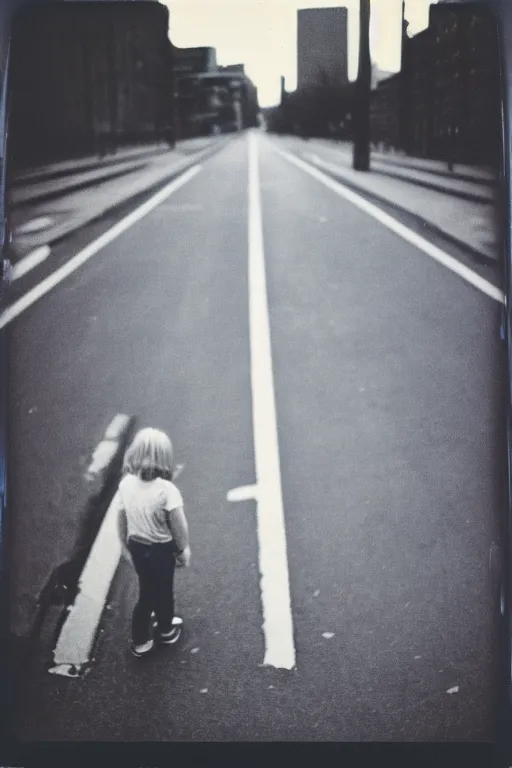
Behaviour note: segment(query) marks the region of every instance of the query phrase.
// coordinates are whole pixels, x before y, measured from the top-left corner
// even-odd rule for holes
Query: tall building
[[[417,35],[404,39],[402,66],[400,73],[382,81],[372,93],[372,140],[404,149],[410,155],[428,157],[446,161],[493,166],[500,161],[501,139],[500,83],[496,20],[491,9],[460,3],[455,5],[441,2],[430,7],[429,26]]]
[[[11,39],[11,71],[10,160],[13,169],[52,162],[72,157],[114,151],[118,146],[172,140],[172,99],[169,95],[171,68],[171,46],[168,36],[169,10],[158,2],[137,3],[77,2],[70,1],[27,8],[14,20]]]
[[[177,78],[188,75],[217,71],[216,49],[212,47],[202,47],[180,48],[173,45],[173,65],[175,74]]]
[[[431,128],[432,152],[450,157],[454,160],[493,164],[500,161],[501,141],[501,112],[498,34],[497,22],[492,8],[483,4],[479,7],[459,5],[450,7],[444,4],[430,7],[430,27],[435,54],[431,56],[432,101],[431,110],[433,118]]]
[[[257,89],[245,73],[231,70],[226,72],[221,70],[185,75],[178,79],[178,115],[179,131],[178,135],[180,139],[234,131],[257,126],[259,113]]]
[[[228,73],[241,74],[245,74],[245,64],[233,64],[231,65],[219,66],[219,71]]]
[[[374,64],[372,64],[371,85],[371,89],[376,89],[380,82],[386,80],[394,74],[393,72],[382,70]]]
[[[401,146],[401,126],[400,122],[401,112],[401,88],[402,80],[401,73],[397,72],[384,79],[380,80],[373,90],[372,88],[370,108],[371,141],[375,144],[383,143],[387,146],[397,148]]]
[[[183,139],[211,132],[211,127],[216,121],[216,110],[215,106],[221,95],[205,85],[201,79],[202,75],[216,73],[218,68],[215,48],[208,46],[182,48],[172,45],[174,92],[176,96],[176,114],[175,118],[176,138]]]
[[[299,89],[327,82],[337,85],[344,85],[348,83],[348,10],[343,7],[304,9],[298,10],[297,67],[297,85]]]

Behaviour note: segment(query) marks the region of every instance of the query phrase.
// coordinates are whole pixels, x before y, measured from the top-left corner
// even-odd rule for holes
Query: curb
[[[372,162],[372,158],[370,156],[370,172],[388,177],[397,179],[405,183],[409,183],[413,185],[439,192],[448,196],[457,198],[472,202],[476,202],[489,205],[495,204],[497,201],[477,192],[467,192],[454,189],[450,189],[435,181],[415,179],[400,171],[407,171],[407,167],[396,164],[389,160],[374,159],[374,162],[386,164],[390,166],[394,165],[396,169],[375,167]],[[426,171],[420,168],[412,169],[424,173],[452,178],[447,173]],[[498,184],[488,181],[482,181],[482,185],[498,191]],[[480,184],[480,182],[470,178],[464,179],[458,177],[459,180],[468,183]]]
[[[15,176],[11,183],[11,188],[17,188],[25,186],[29,184],[35,184],[67,177],[76,174],[91,171],[98,170],[105,167],[127,164],[134,162],[141,162],[144,157],[152,158],[170,151],[175,151],[168,144],[167,146],[157,147],[153,149],[142,150],[129,157],[118,154],[108,154],[101,158],[98,154],[89,162],[77,160],[77,166],[73,168],[44,171],[30,171],[20,172],[18,176]],[[79,165],[80,161],[83,165]]]
[[[491,205],[497,201],[476,193],[466,192],[454,189],[449,189],[439,184],[424,180],[415,179],[397,172],[373,167],[370,164],[371,172],[389,177],[398,179],[405,182],[428,189],[434,190],[452,197],[456,197],[463,200]]]
[[[31,205],[61,198],[92,186],[95,186],[119,178],[121,178],[146,167],[148,163],[142,163],[139,161],[138,163],[122,169],[108,172],[98,178],[86,180],[78,181],[67,186],[59,187],[49,191],[37,193],[27,198],[11,203],[11,210],[17,210],[31,206]],[[74,174],[66,174],[71,177]],[[85,172],[92,170],[88,169]]]
[[[172,152],[180,152],[180,150],[167,147],[139,154],[132,158],[110,158],[104,161],[96,161],[92,164],[75,170],[67,171],[59,170],[47,175],[41,174],[26,185],[42,183],[55,179],[63,179],[78,175],[92,172],[105,168],[105,174],[93,180],[78,181],[74,184],[41,193],[36,193],[30,197],[10,204],[12,209],[18,209],[49,200],[57,199],[89,187],[124,176],[146,167],[150,161]],[[200,150],[192,150],[191,156],[208,150],[219,141],[212,141],[207,147]],[[22,189],[24,185],[20,179],[12,185],[14,189]]]
[[[146,144],[144,149],[132,152],[131,156],[124,155],[124,148],[120,147],[118,152],[109,152],[102,156],[98,153],[88,159],[80,158],[75,158],[76,168],[63,168],[52,170],[44,170],[44,166],[38,169],[21,171],[11,181],[11,188],[18,188],[31,183],[35,184],[72,175],[76,173],[98,170],[104,167],[140,162],[173,152],[188,154],[202,151],[217,141],[218,137],[209,140],[207,146],[202,149],[191,149],[187,151],[186,142],[191,140],[185,140],[177,141],[173,147],[165,141],[151,147]],[[67,162],[71,164],[73,160],[56,163],[56,165],[63,165]],[[208,137],[202,137],[205,141]]]
[[[214,147],[208,147],[188,157],[175,167],[169,170],[169,174],[155,182],[150,183],[147,187],[113,204],[87,219],[82,221],[71,229],[63,233],[49,238],[44,243],[51,247],[60,244],[83,228],[97,223],[109,216],[123,210],[126,206],[136,204],[145,200],[147,196],[157,192],[162,189],[171,181],[184,173],[198,162],[209,158],[226,147],[229,140],[215,143]],[[38,246],[34,246],[26,253],[19,253],[16,263],[22,260],[33,248]],[[86,186],[93,186],[91,183]]]
[[[376,151],[372,150],[370,156],[370,161],[381,162],[390,166],[405,170],[409,169],[411,170],[452,179],[491,187],[495,187],[498,181],[497,179],[489,178],[477,178],[466,173],[441,168],[431,169],[423,167],[417,163],[410,163],[404,164],[391,157]],[[332,144],[322,145],[336,150],[346,155],[345,149],[341,148],[335,140]],[[453,166],[461,165],[455,162]],[[405,154],[405,157],[410,158],[411,156]]]
[[[37,640],[49,610],[53,606],[60,606],[64,608],[72,603],[77,593],[79,578],[107,510],[114,496],[121,471],[125,451],[133,435],[136,421],[135,417],[118,413],[109,424],[101,440],[94,451],[88,468],[84,476],[86,500],[79,516],[78,532],[74,546],[66,560],[53,568],[48,579],[36,597],[27,596],[27,608],[31,608],[30,614],[23,617],[24,631],[10,633],[13,640],[28,648]]]
[[[470,256],[477,261],[480,265],[488,267],[494,267],[499,265],[499,258],[495,258],[491,257],[474,247],[452,235],[430,221],[419,215],[412,213],[406,209],[380,195],[362,188],[353,182],[346,180],[343,176],[313,162],[308,160],[309,164],[347,187],[358,194],[378,204],[384,204],[402,215],[408,216],[423,228],[428,230],[433,234],[440,237],[465,251]]]
[[[390,158],[379,155],[374,161],[396,167],[398,169],[408,169],[437,176],[444,178],[482,185],[492,188],[496,187],[497,181],[491,178],[477,178],[467,174],[454,171],[439,169],[432,170],[424,168],[416,164],[402,164],[393,160]]]

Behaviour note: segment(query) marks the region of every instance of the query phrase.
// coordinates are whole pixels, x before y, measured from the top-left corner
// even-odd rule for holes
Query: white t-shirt
[[[171,541],[173,537],[169,527],[169,512],[184,505],[180,491],[172,482],[159,478],[149,481],[144,481],[133,475],[127,475],[121,480],[118,491],[119,504],[125,511],[127,523],[127,530],[128,538],[133,537],[152,543],[161,543]]]

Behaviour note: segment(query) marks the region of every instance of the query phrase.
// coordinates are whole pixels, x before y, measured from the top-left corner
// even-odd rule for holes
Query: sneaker
[[[169,632],[165,633],[160,633],[158,636],[159,642],[162,644],[172,644],[176,642],[179,638],[181,634],[183,623],[183,619],[179,617],[175,616],[172,622],[172,628]]]
[[[132,654],[137,657],[141,657],[147,654],[153,650],[154,644],[153,639],[149,639],[146,643],[138,645],[132,644],[131,649]]]

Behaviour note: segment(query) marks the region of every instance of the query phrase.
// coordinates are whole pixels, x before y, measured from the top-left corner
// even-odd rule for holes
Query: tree
[[[369,36],[370,24],[370,0],[360,0],[360,36],[358,73],[355,90],[354,121],[353,166],[355,170],[368,171],[370,166],[370,107],[371,73],[370,44]]]

